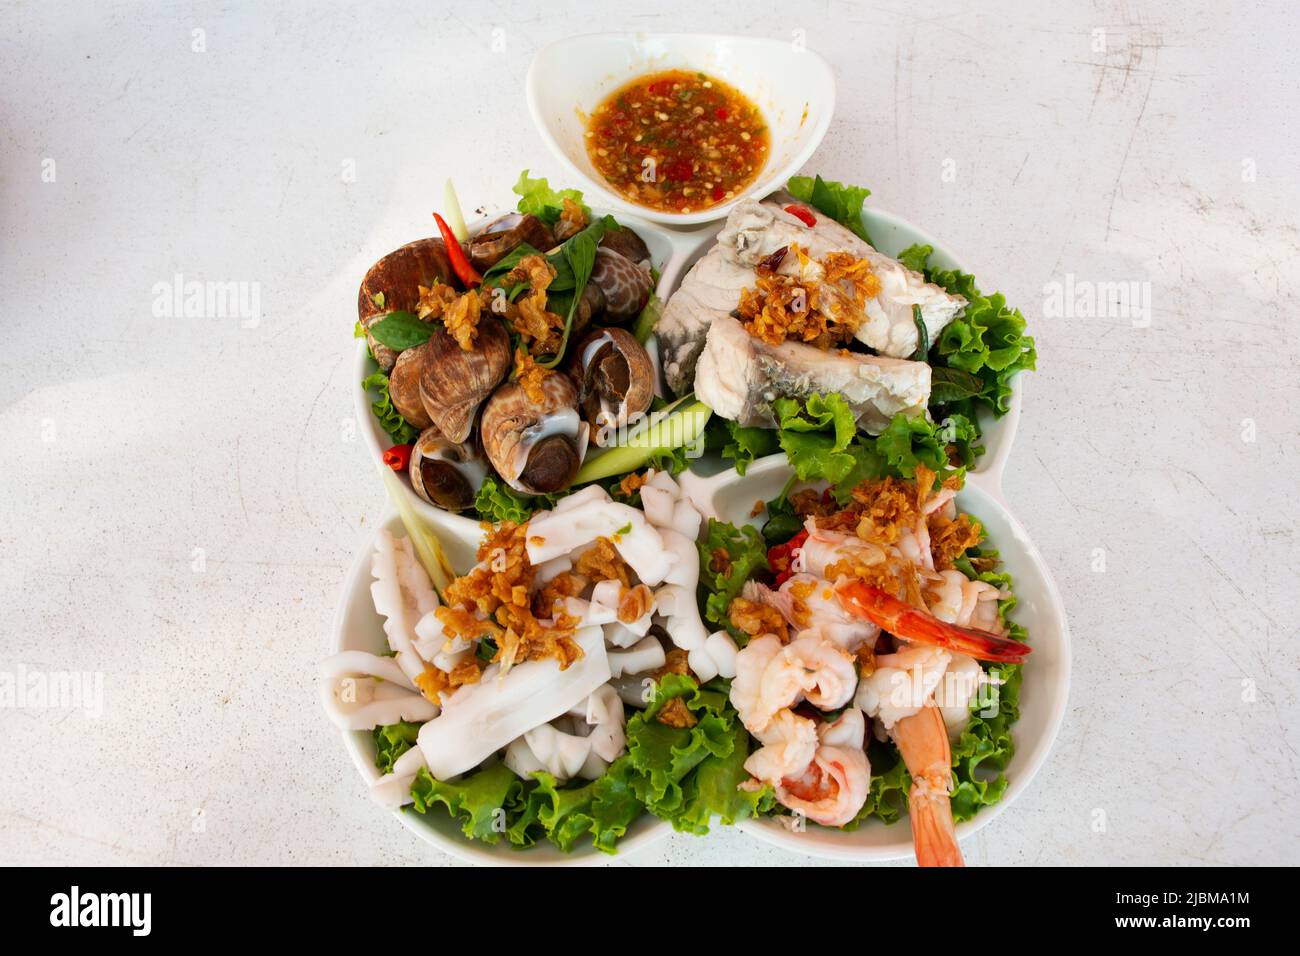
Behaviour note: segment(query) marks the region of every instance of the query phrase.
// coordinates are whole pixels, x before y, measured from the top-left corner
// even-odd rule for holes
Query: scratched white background
[[[344,571],[385,501],[360,439],[348,440],[354,292],[366,266],[385,251],[424,233],[448,174],[469,206],[506,207],[519,169],[557,174],[527,116],[522,83],[531,54],[554,37],[602,29],[729,31],[782,38],[801,28],[839,77],[838,115],[810,169],[874,188],[873,202],[944,238],[982,280],[1022,306],[1037,336],[1040,370],[1032,376],[1005,490],[1061,584],[1075,639],[1074,690],[1061,736],[1041,776],[1015,807],[963,846],[971,863],[1297,863],[1300,593],[1296,556],[1300,338],[1295,317],[1300,103],[1293,49],[1300,19],[1294,3],[1006,3],[978,12],[955,3],[750,3],[659,0],[644,14],[586,2],[466,5],[205,4],[4,4],[0,9],[0,292],[5,322],[0,361],[0,667],[103,672],[105,714],[25,709],[0,710],[0,861],[20,863],[448,863],[370,803],[318,703],[314,682]],[[1074,278],[1151,283],[1151,327],[1120,318],[1043,319],[1043,286]],[[174,277],[260,283],[262,320],[154,318],[151,288]],[[807,860],[718,832],[704,840],[676,836],[621,863],[808,864]],[[495,28],[504,29],[506,52],[491,52]],[[206,52],[192,51],[194,29],[205,30]],[[206,552],[206,572],[192,571],[194,549]]]

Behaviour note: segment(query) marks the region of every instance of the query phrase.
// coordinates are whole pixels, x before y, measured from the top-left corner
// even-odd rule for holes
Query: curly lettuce
[[[423,815],[441,804],[459,822],[466,837],[495,845],[506,834],[512,810],[517,812],[522,802],[523,784],[513,771],[500,762],[493,762],[452,783],[436,780],[425,767],[420,769],[411,787],[412,808]]]
[[[777,435],[772,429],[752,426],[740,426],[736,422],[716,417],[718,433],[716,449],[724,459],[733,461],[736,472],[743,476],[749,465],[758,459],[776,452],[779,448]]]
[[[718,627],[725,627],[741,646],[748,641],[748,635],[732,624],[728,612],[731,603],[740,593],[746,581],[760,572],[768,569],[765,541],[756,529],[750,526],[737,527],[729,523],[710,518],[704,539],[697,544],[700,556],[699,594],[703,603],[705,620]]]
[[[836,484],[853,470],[856,458],[847,450],[857,435],[856,419],[844,398],[837,394],[822,395],[814,392],[805,402],[792,398],[777,398],[771,404],[778,423],[778,442],[800,480],[824,479]]]
[[[382,774],[392,773],[394,763],[416,743],[421,724],[403,721],[394,724],[377,727],[372,731],[376,748],[375,764]]]
[[[364,389],[373,389],[380,397],[370,406],[384,431],[390,435],[394,444],[398,445],[411,443],[418,437],[419,431],[402,417],[392,402],[389,390],[389,377],[382,371],[377,371],[361,381]]]
[[[603,852],[614,853],[618,839],[625,835],[628,827],[645,809],[630,788],[629,778],[633,771],[630,759],[624,756],[615,761],[599,779],[577,786],[559,786],[552,775],[543,771],[534,773],[535,784],[528,789],[506,831],[511,843],[520,849],[534,845],[543,836],[564,852],[572,852],[585,837],[590,836],[592,845]]]
[[[583,204],[583,195],[578,189],[569,189],[552,190],[546,178],[529,178],[529,170],[523,170],[512,190],[519,198],[517,206],[518,211],[532,214],[547,223],[553,225],[559,220],[563,205],[563,200],[567,198],[579,204],[590,219],[590,209]]]
[[[418,773],[411,789],[413,811],[424,814],[441,805],[460,823],[465,837],[495,845],[505,836],[513,848],[524,849],[544,838],[566,853],[573,851],[585,837],[601,852],[615,853],[617,842],[644,808],[632,789],[631,779],[635,772],[630,759],[625,756],[614,762],[600,778],[586,783],[559,785],[551,773],[537,772],[529,782],[521,779],[505,765],[495,761],[452,783],[438,781],[424,768]]]
[[[1022,679],[1022,665],[995,663],[986,666],[987,673],[1003,682],[998,688],[995,711],[987,716],[982,713],[989,701],[973,700],[970,723],[952,748],[955,784],[951,800],[955,819],[959,821],[970,819],[983,807],[998,803],[1008,786],[1005,770],[1016,750],[1010,729],[1019,718],[1019,695]],[[975,547],[954,563],[967,577],[988,583],[1001,589],[1007,596],[998,602],[999,621],[1007,628],[1009,638],[1024,642],[1028,637],[1026,629],[1009,618],[1017,603],[1010,574],[999,568],[997,551]]]
[[[1019,371],[1036,369],[1036,350],[1034,339],[1026,333],[1026,322],[1019,310],[1009,308],[1002,293],[984,296],[971,275],[957,270],[944,270],[929,266],[933,248],[928,245],[913,245],[898,255],[899,261],[949,292],[966,297],[968,305],[943,331],[929,352],[935,376],[935,389],[931,399],[931,405],[947,405],[958,411],[967,411],[974,405],[983,405],[999,416],[1007,412],[1012,391],[1011,381]]]
[[[935,472],[937,482],[966,470],[983,451],[977,426],[969,416],[955,412],[936,422],[924,414],[897,413],[879,437],[858,433],[852,412],[842,396],[813,394],[805,402],[781,397],[772,404],[778,418],[777,441],[786,454],[798,480],[827,480],[837,501],[845,502],[860,482],[891,476],[913,479],[920,464]]]
[[[491,522],[509,521],[518,525],[528,520],[537,511],[550,510],[563,494],[526,495],[517,492],[504,481],[493,474],[488,474],[484,478],[476,497],[475,508],[481,520]]]
[[[714,816],[727,825],[771,809],[771,789],[739,790],[741,784],[751,779],[742,766],[749,752],[750,739],[728,700],[728,683],[716,680],[702,687],[689,675],[666,674],[659,681],[645,710],[633,716],[627,723],[628,757],[637,773],[630,781],[632,790],[651,813],[671,823],[677,831],[705,835]],[[680,698],[697,722],[689,728],[668,726],[656,719],[668,702]]]

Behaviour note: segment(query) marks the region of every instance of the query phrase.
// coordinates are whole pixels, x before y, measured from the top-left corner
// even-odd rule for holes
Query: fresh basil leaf
[[[433,323],[420,320],[412,312],[396,311],[388,314],[371,325],[369,331],[376,341],[398,352],[420,345],[428,341],[435,327]]]
[[[506,275],[515,268],[524,257],[531,255],[543,255],[528,243],[522,243],[491,266],[484,274],[482,285],[490,287],[504,287],[503,282]]]
[[[572,328],[573,320],[583,292],[593,270],[599,242],[608,228],[621,228],[613,217],[607,216],[591,222],[588,226],[565,242],[552,256],[561,256],[569,275],[565,282],[561,283],[561,291],[568,293],[565,325],[556,354],[537,364],[553,369],[563,358]],[[555,288],[561,277],[561,268],[556,265],[557,276],[548,292]],[[555,305],[555,299],[549,303]]]
[[[932,384],[929,404],[933,406],[946,404],[978,396],[984,390],[984,381],[976,375],[957,368],[945,366],[932,367],[931,380]]]

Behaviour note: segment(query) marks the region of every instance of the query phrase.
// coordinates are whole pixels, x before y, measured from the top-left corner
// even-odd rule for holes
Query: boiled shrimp
[[[794,628],[813,632],[846,651],[852,652],[864,644],[873,646],[881,630],[869,621],[847,612],[837,598],[832,585],[824,579],[809,573],[801,573],[790,576],[779,588],[774,590],[758,582],[752,581],[745,583],[744,597],[775,607]]]
[[[775,714],[775,709],[769,710],[762,701],[760,693],[763,675],[768,665],[779,653],[783,645],[775,635],[767,634],[752,639],[738,652],[735,665],[736,671],[730,690],[730,700],[746,728],[753,734],[763,730]]]
[[[780,708],[793,706],[803,699],[821,710],[833,710],[844,705],[851,699],[856,688],[857,678],[853,656],[812,632],[802,632],[794,641],[784,646],[766,667],[761,680],[759,695],[761,704],[774,712]]]
[[[870,621],[889,633],[906,640],[937,646],[982,660],[1017,663],[1023,663],[1031,651],[1029,646],[987,631],[948,623],[891,596],[880,589],[859,581],[839,583],[836,592],[845,609]]]
[[[949,797],[951,780],[951,755],[948,733],[939,710],[930,702],[916,713],[897,722],[890,733],[913,781],[909,794],[909,813],[917,861],[920,866],[964,866],[957,842]]]
[[[949,569],[938,573],[924,589],[923,594],[930,611],[936,618],[957,625],[974,627],[1000,635],[1005,630],[998,617],[998,602],[1002,595],[998,588],[986,582],[968,578],[959,570]]]
[[[833,723],[824,723],[816,730],[819,741],[812,759],[801,772],[783,777],[776,786],[776,798],[785,806],[824,826],[837,827],[848,823],[855,818],[865,802],[869,790],[870,768],[864,748],[865,722],[861,711],[851,708]]]
[[[811,719],[797,715],[787,709],[777,713],[764,729],[755,735],[763,746],[753,752],[744,763],[744,769],[761,782],[776,784],[784,777],[800,774],[813,761],[819,740],[816,726]]]
[[[731,685],[730,698],[747,729],[757,736],[779,712],[804,700],[823,710],[833,710],[849,702],[856,688],[857,678],[853,656],[812,632],[804,632],[788,645],[782,645],[774,635],[764,635],[751,640],[736,656],[736,675]]]
[[[870,566],[882,563],[890,558],[889,552],[882,546],[862,540],[855,535],[818,528],[815,518],[809,518],[805,526],[809,534],[798,552],[794,570],[808,572],[820,578],[827,578],[827,568],[838,562],[849,560],[856,564]]]

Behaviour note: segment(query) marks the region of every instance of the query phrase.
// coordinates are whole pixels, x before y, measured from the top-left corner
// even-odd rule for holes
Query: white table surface
[[[663,1],[620,15],[611,3],[347,4],[2,4],[0,8],[0,282],[5,318],[0,364],[0,669],[103,673],[103,716],[28,707],[0,709],[0,861],[20,863],[309,864],[448,864],[370,802],[318,702],[315,682],[344,570],[385,504],[383,490],[351,422],[351,329],[358,278],[379,254],[426,233],[449,174],[469,207],[506,208],[520,168],[559,178],[527,116],[522,83],[530,57],[544,43],[575,31],[676,29],[789,37],[797,28],[835,67],[838,113],[810,169],[874,188],[873,202],[941,235],[982,280],[1025,310],[1040,349],[1004,490],[1058,577],[1074,635],[1074,687],[1065,725],[1043,773],[1015,806],[963,846],[972,864],[1297,863],[1300,622],[1297,504],[1300,335],[1292,302],[1300,269],[1296,173],[1300,166],[1295,5],[1143,2],[1058,5],[1023,1],[977,11],[946,2],[759,4]],[[261,322],[155,317],[153,286],[185,279],[260,283]],[[1045,283],[1149,282],[1153,320],[1042,317]],[[720,831],[702,840],[678,835],[619,863],[808,864],[808,860]]]

